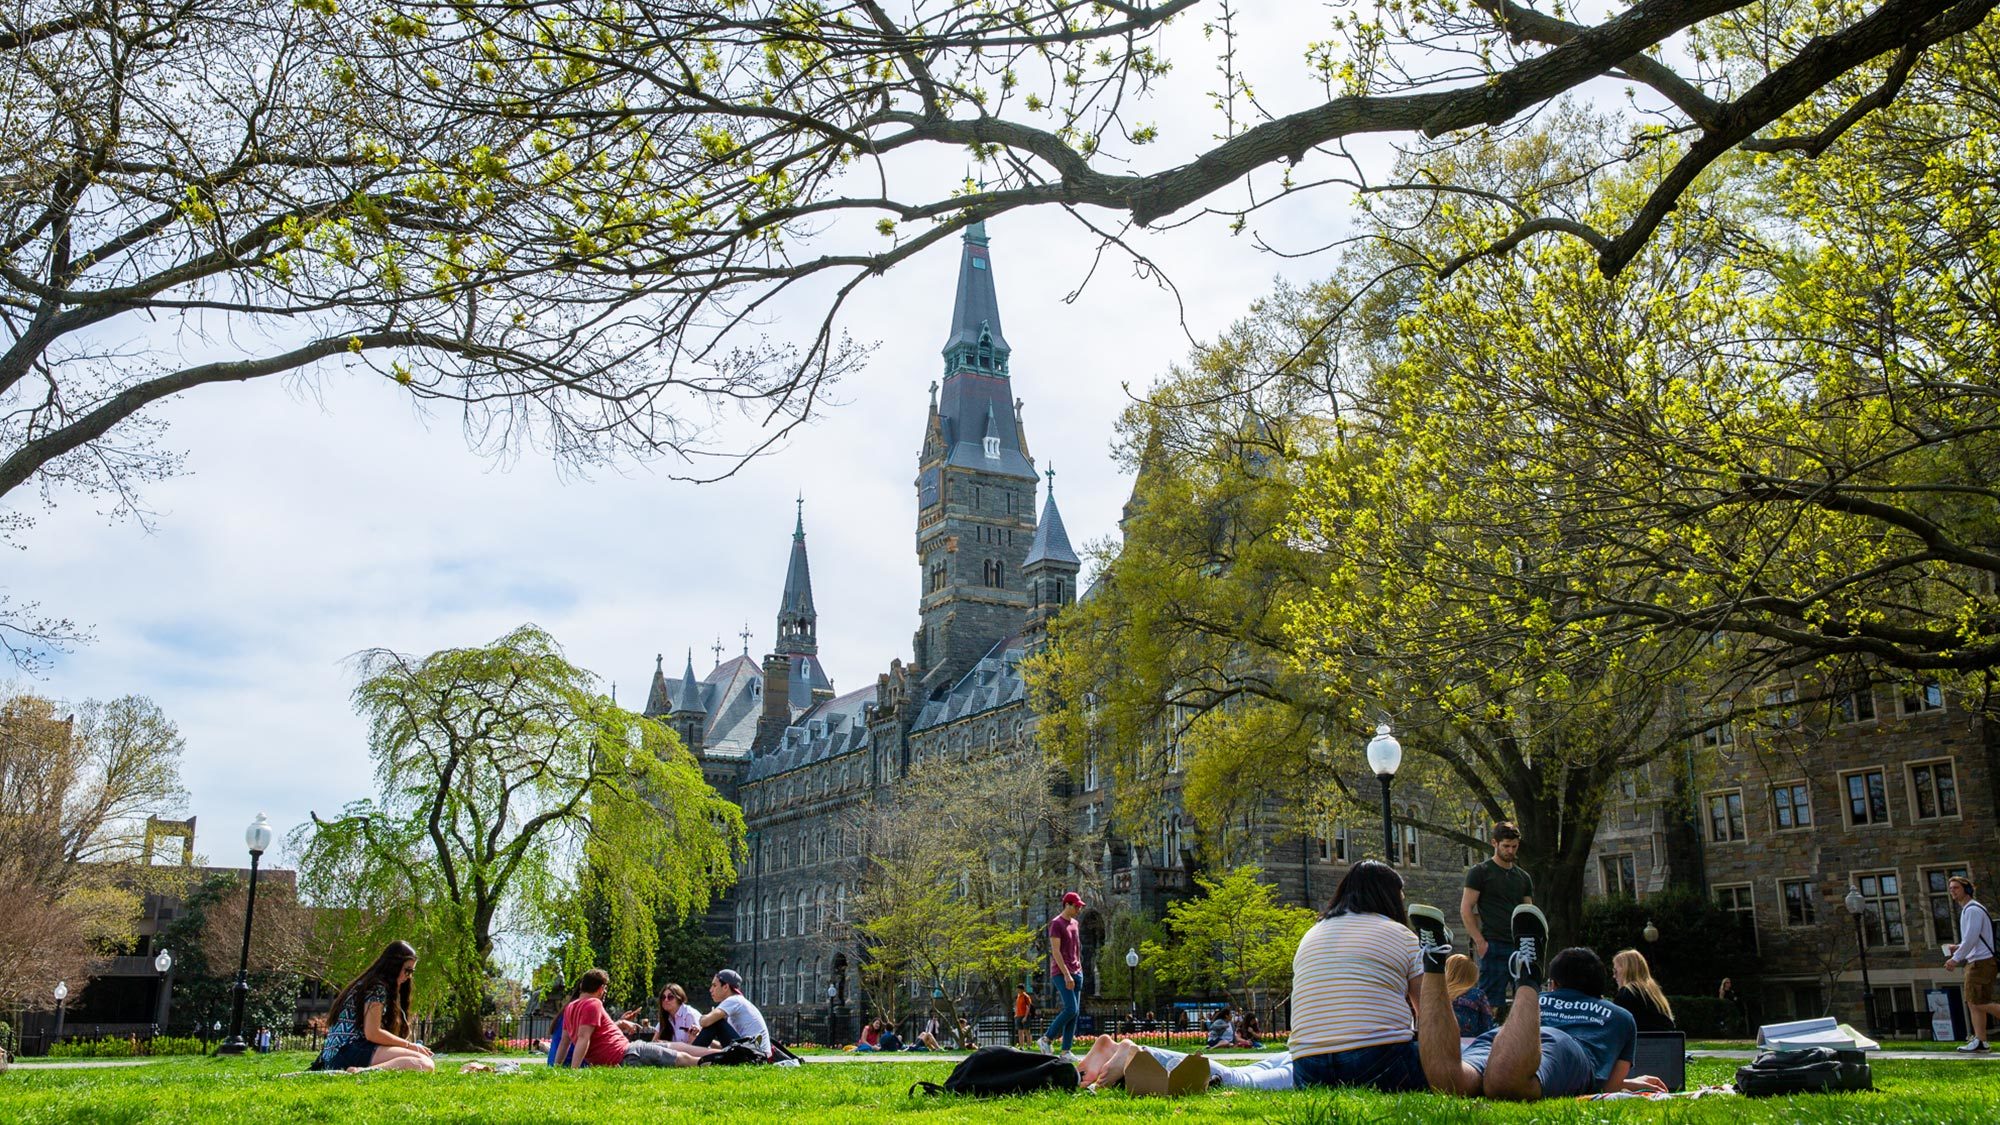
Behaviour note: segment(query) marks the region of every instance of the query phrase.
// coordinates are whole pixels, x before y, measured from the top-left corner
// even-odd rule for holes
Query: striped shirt
[[[1297,1058],[1409,1041],[1415,1037],[1414,1017],[1408,1000],[1408,987],[1422,977],[1417,939],[1409,928],[1379,914],[1361,913],[1330,917],[1315,924],[1302,939],[1295,957],[1289,1054]]]

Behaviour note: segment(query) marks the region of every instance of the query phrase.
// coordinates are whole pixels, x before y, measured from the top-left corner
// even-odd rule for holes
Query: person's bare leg
[[[1530,1101],[1541,1097],[1541,1089],[1537,1073],[1541,1059],[1538,992],[1531,986],[1523,984],[1515,989],[1513,1004],[1505,1021],[1493,1043],[1484,1077],[1484,1094],[1495,1099]]]
[[[429,1055],[407,1048],[387,1046],[379,1046],[374,1049],[369,1066],[362,1068],[350,1068],[353,1073],[361,1070],[406,1069],[434,1069],[434,1063]],[[410,1060],[416,1060],[419,1065],[408,1065]]]
[[[1418,1046],[1424,1072],[1431,1090],[1474,1097],[1481,1092],[1482,1078],[1478,1069],[1462,1061],[1460,1054],[1459,1029],[1446,993],[1445,975],[1441,972],[1425,972],[1420,986],[1419,1007]]]
[[[431,1058],[413,1053],[373,1064],[366,1070],[375,1071],[433,1071],[435,1064]]]
[[[1099,1035],[1094,1041],[1090,1049],[1077,1063],[1081,1085],[1092,1085],[1098,1072],[1109,1059],[1118,1046],[1118,1041],[1107,1035]]]

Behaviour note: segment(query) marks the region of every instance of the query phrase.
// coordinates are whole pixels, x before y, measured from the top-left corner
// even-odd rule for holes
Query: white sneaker
[[[1048,1039],[1038,1037],[1035,1043],[1035,1048],[1038,1053],[1047,1054],[1051,1053],[1051,1045]]]
[[[1059,1061],[1067,1063],[1074,1063],[1076,1058],[1074,1054],[1070,1051],[1065,1050],[1059,1053],[1058,1057]]]
[[[1982,1040],[1974,1039],[1956,1048],[1957,1053],[1984,1053],[1990,1050],[1989,1045]]]

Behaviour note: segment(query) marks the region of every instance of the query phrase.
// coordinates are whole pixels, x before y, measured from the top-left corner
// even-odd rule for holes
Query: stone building
[[[746,811],[751,858],[737,885],[709,917],[711,931],[728,938],[753,998],[770,1013],[810,1016],[857,1001],[859,950],[844,923],[862,885],[864,834],[871,815],[915,764],[934,758],[1010,753],[1035,747],[1037,720],[1025,695],[1021,665],[1041,642],[1050,619],[1079,597],[1080,563],[1054,498],[1030,452],[983,223],[966,231],[940,381],[933,382],[914,480],[914,535],[919,591],[911,660],[893,659],[874,684],[840,694],[821,668],[802,507],[795,523],[773,650],[758,664],[744,651],[697,679],[691,654],[677,679],[658,660],[644,713],[671,723],[700,756],[711,783]],[[1120,839],[1109,831],[1114,798],[1108,779],[1089,768],[1056,786],[1071,815],[1069,830],[1049,845],[1068,849],[1091,909],[1083,918],[1087,995],[1098,993],[1097,959],[1119,913],[1157,917],[1171,900],[1192,890],[1193,865],[1259,861],[1286,899],[1321,906],[1350,862],[1379,854],[1380,825],[1308,838],[1278,826],[1276,795],[1224,839],[1198,843],[1192,820],[1178,810],[1178,771],[1169,765],[1166,807],[1142,838]],[[1418,849],[1418,885],[1455,902],[1464,849],[1430,846],[1411,831],[1405,846]],[[1062,888],[1050,886],[1047,902],[1029,903],[1022,921],[1038,927],[1052,913]]]

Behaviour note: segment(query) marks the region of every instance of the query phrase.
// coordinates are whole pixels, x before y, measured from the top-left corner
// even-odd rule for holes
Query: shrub
[[[87,1040],[69,1040],[52,1045],[48,1054],[53,1058],[122,1058],[175,1055],[195,1055],[207,1053],[208,1044],[195,1037],[158,1036],[148,1039],[133,1037],[109,1037]]]
[[[1655,978],[1673,1001],[1678,1016],[1681,995],[1696,1000],[1713,997],[1722,977],[1734,977],[1740,989],[1757,974],[1758,961],[1752,940],[1735,916],[1690,888],[1671,888],[1641,900],[1619,897],[1592,899],[1584,904],[1579,944],[1597,951],[1609,970],[1613,955],[1622,948],[1635,948],[1644,954]],[[1641,935],[1649,920],[1659,929],[1659,940],[1648,944]]]

